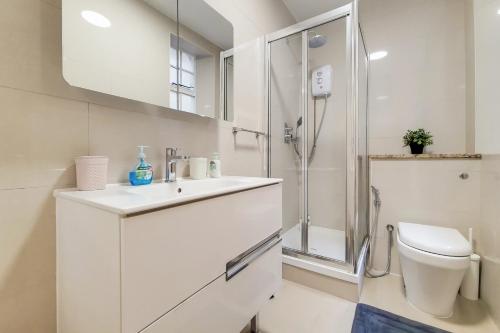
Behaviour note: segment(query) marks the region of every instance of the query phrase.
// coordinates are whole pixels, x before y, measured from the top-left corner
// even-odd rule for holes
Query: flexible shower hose
[[[375,232],[376,232],[378,225],[378,221],[379,213],[381,205],[381,201],[379,196],[379,192],[376,188],[372,186],[372,191],[374,195],[374,199],[373,204],[375,211],[373,216],[372,225],[369,236],[369,243],[370,255],[368,259],[365,263],[365,276],[372,278],[377,278],[382,277],[389,274],[391,265],[391,253],[393,242],[393,237],[392,235],[394,228],[392,225],[388,224],[386,227],[388,233],[388,237],[387,260],[385,270],[381,273],[372,273],[371,271],[376,242]]]
[[[314,130],[313,143],[308,159],[308,164],[311,164],[314,158],[317,146],[317,142],[323,126],[324,120],[326,114],[327,106],[328,95],[323,95],[324,101],[325,101],[323,111],[318,129],[316,129],[316,107],[317,97],[314,98]],[[298,145],[297,139],[293,144],[294,150],[300,161],[302,159],[302,155],[299,150]],[[298,138],[298,130],[302,123],[303,122],[299,121],[296,130],[295,137]]]
[[[316,151],[317,143],[323,124],[327,108],[328,95],[326,95],[322,98],[324,98],[324,106],[318,130],[316,130],[316,106],[317,98],[314,99],[314,131],[313,146],[312,146],[310,154],[309,153],[308,163],[311,164],[314,158],[315,153]]]

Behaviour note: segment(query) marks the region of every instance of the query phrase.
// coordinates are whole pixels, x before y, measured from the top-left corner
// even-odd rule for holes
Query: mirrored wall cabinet
[[[63,0],[63,31],[62,35],[63,55],[63,74],[66,81],[73,86],[202,116],[232,121],[233,117],[233,25],[203,0]]]

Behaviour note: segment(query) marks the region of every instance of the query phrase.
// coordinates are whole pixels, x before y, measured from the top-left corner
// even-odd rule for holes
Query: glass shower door
[[[271,159],[270,164],[270,177],[284,178],[283,187],[283,234],[288,234],[283,239],[283,247],[295,251],[302,251],[302,228],[304,212],[304,194],[303,171],[301,163],[301,156],[303,148],[303,142],[301,133],[303,129],[302,106],[303,102],[302,93],[302,31],[271,42],[269,49],[270,56],[269,73],[270,142],[269,146]]]
[[[352,252],[353,244],[357,239],[352,229],[357,217],[354,213],[357,201],[356,190],[358,165],[354,165],[358,146],[354,139],[356,133],[352,78],[351,18],[348,14],[312,25],[308,29],[289,34],[284,33],[268,42],[269,98],[269,176],[283,178],[283,246],[285,250],[338,263],[353,262]],[[366,157],[366,150],[361,153]]]
[[[308,127],[307,152],[307,207],[309,220],[308,231],[308,253],[314,255],[342,262],[346,260],[347,186],[346,188],[348,145],[348,88],[349,66],[347,58],[347,16],[312,28],[308,32],[308,49],[307,68],[308,78],[306,122]]]

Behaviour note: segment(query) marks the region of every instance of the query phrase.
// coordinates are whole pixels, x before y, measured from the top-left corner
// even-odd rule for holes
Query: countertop
[[[219,178],[209,178],[201,180],[193,180],[186,178],[180,178],[174,183],[156,183],[140,186],[133,186],[122,184],[108,184],[105,190],[87,191],[79,191],[75,188],[67,189],[59,189],[54,191],[54,196],[59,199],[65,199],[85,204],[124,216],[151,210],[161,209],[228,194],[281,183],[283,179],[252,177],[223,177]]]
[[[369,155],[370,160],[433,160],[456,159],[481,159],[481,154],[420,154],[416,155],[412,154],[385,154],[383,155]]]

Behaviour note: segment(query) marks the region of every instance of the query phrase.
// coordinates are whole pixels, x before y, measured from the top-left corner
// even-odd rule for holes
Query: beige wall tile
[[[500,30],[500,21],[497,13],[500,7],[500,0],[473,0],[473,6],[474,38],[474,78],[475,116],[475,148],[476,152],[486,154],[500,154],[500,137],[497,125],[500,120],[498,109],[498,87],[500,83],[499,69],[497,60],[500,56],[500,45],[497,43],[493,43]]]
[[[295,23],[295,21],[287,8],[282,1],[278,0],[235,0],[233,2],[235,7],[242,13],[252,22],[254,26],[259,28],[261,32],[260,35],[262,35],[277,30],[276,27],[285,27]]]
[[[264,95],[265,87],[264,54],[264,40],[260,38],[239,46],[234,50],[234,80],[235,82],[234,91],[235,114],[233,123],[237,126],[255,130],[264,130],[263,125],[263,120],[267,112]]]
[[[55,186],[60,187],[75,185],[75,178],[74,157],[88,154],[88,105],[85,103],[68,100],[6,88],[0,88],[0,108],[2,112],[2,120],[0,124],[0,154],[2,158],[0,162],[0,189],[45,186]]]
[[[473,11],[474,0],[464,0],[465,8],[465,40],[466,46],[465,50],[466,72],[466,115],[465,113],[466,121],[466,152],[471,153],[475,153],[475,134],[476,136],[475,127],[475,56],[474,43],[475,45],[474,36],[474,9]]]
[[[233,134],[230,128],[221,127],[219,130],[218,144],[221,154],[222,172],[226,175],[239,175],[243,174],[249,176],[266,176],[265,165],[265,156],[266,142],[262,136],[256,138],[255,134],[243,132]]]
[[[402,148],[402,137],[407,129],[424,127],[435,135],[434,144],[428,150],[438,153],[464,152],[466,148],[465,99],[465,41],[464,0],[438,0],[434,1],[422,0],[405,1],[395,0],[362,1],[360,12],[361,23],[370,53],[382,50],[388,51],[387,57],[370,62],[370,98],[369,102],[370,132],[370,150],[371,154],[398,153],[406,152],[407,148]]]
[[[481,204],[480,227],[480,235],[478,245],[478,250],[482,258],[481,287],[480,291],[481,297],[486,303],[498,327],[500,328],[500,227],[500,209],[499,205],[500,199],[500,155],[484,155],[482,162],[481,185]]]
[[[58,8],[61,8],[62,6],[62,0],[41,0],[41,1],[54,6]]]
[[[500,331],[500,286],[499,282],[500,272],[500,260],[497,258],[483,255],[482,259],[481,270],[482,277],[480,293],[480,297],[485,303],[495,323]]]
[[[50,188],[45,187],[34,189],[10,190],[0,190],[0,244],[2,244],[0,254],[0,332],[25,333],[25,332],[52,333],[56,332],[55,323],[56,296],[55,282],[55,207]]]
[[[164,178],[165,168],[165,147],[179,147],[178,153],[183,155],[208,157],[211,152],[217,151],[218,122],[214,120],[191,115],[187,121],[181,117],[167,119],[169,115],[164,113],[142,112],[131,112],[90,104],[90,153],[94,155],[105,155],[110,158],[109,173],[109,182],[128,182],[128,173],[137,163],[137,146],[142,144],[150,147],[146,150],[147,160],[153,164],[155,180]],[[188,176],[182,170],[179,175]]]

